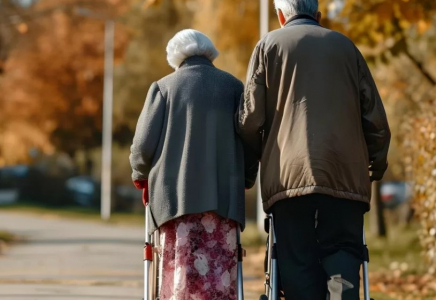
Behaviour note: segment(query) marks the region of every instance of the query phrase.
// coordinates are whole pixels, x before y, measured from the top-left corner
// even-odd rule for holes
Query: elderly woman
[[[139,119],[131,151],[130,159],[135,183],[139,188],[149,188],[149,202],[151,212],[150,227],[154,230],[159,229],[162,249],[161,264],[161,282],[160,299],[183,300],[211,300],[236,299],[237,259],[237,229],[244,226],[244,186],[250,187],[254,182],[248,180],[244,184],[244,158],[243,147],[234,130],[234,117],[243,89],[243,84],[233,76],[216,68],[212,62],[219,55],[210,39],[200,32],[193,30],[182,30],[169,41],[167,48],[167,60],[175,72],[152,84]]]

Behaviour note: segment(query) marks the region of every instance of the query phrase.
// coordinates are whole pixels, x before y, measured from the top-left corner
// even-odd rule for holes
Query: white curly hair
[[[177,70],[183,62],[188,58],[192,56],[203,56],[207,58],[212,62],[214,61],[219,54],[212,41],[204,34],[199,31],[191,29],[187,29],[179,32],[169,41],[166,48],[167,56],[167,60],[170,66]]]
[[[309,15],[315,17],[318,11],[318,0],[274,0],[276,11],[281,10],[285,18],[288,19],[296,15],[302,14]]]

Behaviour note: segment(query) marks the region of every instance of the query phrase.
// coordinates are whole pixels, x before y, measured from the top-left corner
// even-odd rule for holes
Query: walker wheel
[[[259,299],[260,300],[268,300],[268,297],[265,295],[261,295]]]

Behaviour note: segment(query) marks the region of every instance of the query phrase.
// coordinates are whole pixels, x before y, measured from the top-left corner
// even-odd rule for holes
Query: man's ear
[[[278,12],[278,16],[279,22],[282,28],[285,25],[286,21],[286,19],[283,14],[281,10],[279,8]]]
[[[319,10],[316,15],[316,19],[319,23],[320,22],[322,17],[322,14]]]

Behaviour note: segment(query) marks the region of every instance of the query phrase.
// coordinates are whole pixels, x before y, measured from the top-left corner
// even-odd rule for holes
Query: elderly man
[[[363,256],[362,233],[364,213],[369,210],[371,180],[381,180],[387,167],[387,156],[390,140],[390,132],[384,108],[375,84],[364,58],[354,44],[346,36],[319,26],[320,14],[317,0],[276,0],[275,4],[281,28],[268,34],[257,44],[250,62],[244,99],[241,103],[237,125],[239,134],[261,162],[261,183],[264,210],[273,214],[277,240],[277,254],[282,286],[286,299],[307,300],[325,300],[327,291],[332,299],[359,299],[359,271]],[[253,165],[245,168],[256,170]]]

